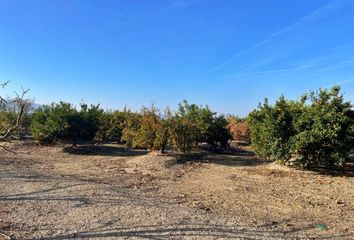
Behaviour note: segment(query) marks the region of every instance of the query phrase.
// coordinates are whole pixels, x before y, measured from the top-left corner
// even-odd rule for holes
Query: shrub
[[[163,153],[168,142],[169,138],[169,130],[171,114],[169,110],[166,112],[166,116],[164,119],[161,115],[159,111],[156,107],[152,106],[149,108],[143,107],[140,113],[127,113],[126,121],[125,122],[123,132],[123,139],[127,144],[129,146],[135,148],[141,148],[157,150],[161,150]]]
[[[295,119],[295,129],[297,133],[292,140],[292,147],[293,153],[297,155],[299,165],[307,167],[318,167],[318,166],[331,168],[336,167],[342,167],[349,158],[350,151],[354,140],[353,115],[352,107],[350,103],[344,101],[343,95],[340,95],[340,87],[333,87],[331,91],[324,89],[317,92],[312,92],[302,97],[302,102],[303,108],[300,116]]]
[[[194,125],[194,128],[193,135],[189,136],[189,137],[196,146],[199,142],[205,142],[205,136],[210,125],[211,125],[213,114],[208,107],[205,107],[199,106],[195,104],[189,104],[185,99],[183,102],[178,105],[178,110],[176,114],[177,115],[179,119],[175,122],[178,124],[184,122],[184,124],[190,124]],[[180,119],[184,119],[184,121],[180,121]]]
[[[0,136],[5,135],[5,134],[8,130],[9,129],[16,123],[16,114],[15,112],[4,108],[5,109],[0,110]]]
[[[78,126],[81,128],[77,137],[78,139],[85,140],[93,140],[95,137],[100,127],[100,119],[101,119],[104,112],[100,107],[99,105],[91,105],[89,108],[87,104],[81,103],[83,104],[80,104],[81,109],[78,113],[78,116],[75,117],[76,121],[78,121]]]
[[[40,144],[51,144],[55,142],[58,138],[59,133],[61,129],[61,123],[60,118],[57,114],[55,117],[54,111],[55,105],[53,104],[49,106],[42,106],[36,109],[32,115],[31,131],[35,140]]]
[[[165,153],[165,149],[167,145],[167,144],[171,142],[171,131],[172,117],[172,113],[168,107],[165,111],[165,116],[160,119],[160,123],[158,126],[156,135],[155,142],[154,144],[157,149],[160,149],[161,153]]]
[[[41,144],[51,144],[59,141],[66,142],[71,141],[75,147],[78,140],[92,140],[98,129],[99,121],[99,117],[102,112],[98,106],[91,105],[90,108],[85,104],[81,104],[81,108],[79,112],[69,103],[60,102],[58,105],[54,103],[49,106],[42,106],[34,111],[32,118],[31,130],[36,141]]]
[[[208,143],[215,147],[219,144],[223,147],[225,147],[231,138],[230,132],[227,127],[227,122],[224,116],[216,116],[216,113],[212,111],[209,107],[198,106],[194,104],[190,104],[185,100],[179,104],[178,112],[175,114],[180,118],[185,120],[183,121],[177,121],[176,120],[177,124],[183,123],[187,125],[194,125],[194,131],[191,130],[189,138],[195,146],[202,142]]]
[[[103,141],[114,141],[120,143],[122,138],[124,122],[125,120],[125,113],[120,111],[116,111],[112,112],[108,111],[107,112],[103,112],[100,116],[99,123],[99,128],[96,134],[96,138]]]
[[[275,160],[288,160],[291,156],[291,151],[290,138],[295,135],[293,119],[296,114],[295,108],[296,103],[286,100],[282,95],[276,102],[274,106],[271,106],[266,98],[263,105],[260,104],[257,109],[250,113],[248,118],[251,134],[251,139],[252,145],[255,151],[260,157]]]
[[[149,108],[143,107],[139,123],[139,127],[135,136],[133,143],[133,147],[137,147],[151,149],[156,149],[160,147],[157,143],[156,138],[157,140],[157,135],[160,130],[162,123],[162,121],[159,112],[157,108],[153,106]]]
[[[228,145],[229,140],[231,139],[231,135],[228,128],[227,127],[228,123],[224,116],[220,115],[222,116],[214,117],[211,126],[208,128],[206,136],[206,142],[215,147],[219,144],[222,148],[226,148]]]
[[[135,144],[135,140],[140,127],[140,121],[141,115],[138,113],[131,112],[130,110],[126,110],[124,113],[125,117],[124,118],[123,128],[122,135],[122,141],[129,147],[136,147]]]
[[[108,136],[110,140],[115,140],[113,141],[121,142],[121,140],[123,132],[123,128],[126,115],[125,116],[125,111],[114,111],[111,116],[111,121],[110,119],[111,127],[108,132]]]
[[[170,130],[170,140],[172,147],[180,151],[185,152],[189,151],[192,149],[195,138],[197,129],[195,125],[192,121],[187,118],[184,118],[179,116],[175,116],[171,119]]]
[[[250,125],[252,145],[257,154],[262,157],[274,160],[281,160],[286,162],[293,158],[295,163],[305,167],[341,167],[348,160],[354,137],[353,111],[350,103],[344,101],[343,97],[340,93],[340,87],[334,87],[331,91],[325,90],[321,90],[304,95],[299,101],[290,101],[281,96],[274,106],[270,105],[267,100],[249,115],[248,121]]]
[[[100,115],[99,120],[99,127],[96,133],[96,134],[95,138],[102,141],[110,141],[111,139],[109,132],[112,127],[113,124],[111,122],[112,117],[112,113],[110,112],[104,112]]]

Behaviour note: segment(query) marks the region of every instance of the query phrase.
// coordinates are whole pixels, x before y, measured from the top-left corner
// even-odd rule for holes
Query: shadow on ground
[[[118,146],[96,145],[81,145],[79,146],[74,147],[72,146],[68,147],[64,147],[63,150],[64,152],[76,155],[92,155],[111,156],[140,156],[149,153],[149,151],[145,150],[135,150],[126,148],[118,145]]]
[[[154,239],[158,240],[173,239],[181,239],[185,238],[192,239],[214,238],[233,239],[276,239],[313,228],[313,226],[309,226],[300,229],[296,228],[286,231],[263,229],[252,229],[240,227],[229,227],[221,225],[202,225],[198,224],[192,225],[161,225],[141,226],[137,226],[114,228],[109,228],[105,230],[95,229],[88,231],[75,232],[71,234],[57,235],[51,237],[35,238],[31,240],[61,240],[74,238],[77,239],[90,239],[121,238],[132,238],[130,237],[145,239]],[[325,238],[338,239],[348,237],[344,235],[338,236],[330,235],[332,236],[324,236]]]
[[[233,148],[228,151],[223,153],[215,154],[204,151],[205,152],[198,152],[187,154],[182,154],[176,155],[177,163],[181,164],[188,163],[193,163],[191,162],[200,163],[217,164],[234,167],[249,166],[256,166],[264,164],[268,164],[272,162],[271,161],[259,159],[256,157],[254,152],[237,148]]]
[[[39,190],[34,191],[15,194],[0,195],[0,202],[11,202],[15,201],[20,202],[46,202],[44,203],[52,202],[56,202],[57,204],[61,204],[65,202],[69,202],[74,203],[75,207],[87,207],[91,205],[97,206],[101,205],[110,206],[108,205],[115,206],[123,204],[128,201],[129,202],[133,202],[138,205],[145,206],[155,206],[156,203],[152,201],[148,198],[144,199],[140,197],[140,192],[118,186],[109,186],[105,185],[109,190],[110,192],[105,194],[93,195],[89,192],[83,192],[80,194],[75,194],[75,190],[81,187],[88,188],[93,185],[84,181],[83,182],[73,183],[61,183],[62,186],[49,187],[45,187]],[[63,194],[64,191],[67,194]],[[160,202],[163,203],[162,199]]]
[[[0,196],[0,202],[5,201],[55,201],[59,202],[64,201],[77,202],[77,206],[89,204],[89,198],[84,196],[61,196],[56,193],[56,191],[64,190],[64,191],[69,189],[70,188],[82,185],[84,184],[72,184],[74,185],[70,185],[59,187],[49,188],[31,192],[25,193],[16,194],[4,196]]]

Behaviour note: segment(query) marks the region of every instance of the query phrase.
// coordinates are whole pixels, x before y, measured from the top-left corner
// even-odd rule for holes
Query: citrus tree
[[[349,158],[350,150],[353,145],[354,137],[354,126],[352,105],[347,101],[345,101],[339,87],[334,87],[330,90],[324,89],[306,94],[297,101],[292,101],[286,100],[283,96],[278,99],[274,105],[270,105],[267,100],[255,110],[249,114],[248,120],[250,127],[252,145],[255,151],[260,157],[287,162],[292,158],[293,163],[305,167],[326,167],[330,168],[339,167],[343,167],[345,163]]]

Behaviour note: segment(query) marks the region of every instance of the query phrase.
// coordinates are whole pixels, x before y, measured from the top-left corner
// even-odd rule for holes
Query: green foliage
[[[159,148],[158,144],[157,143],[157,135],[160,130],[162,123],[162,121],[159,112],[157,108],[153,106],[149,108],[143,107],[139,124],[139,127],[133,142],[133,147],[145,148],[150,149],[155,149]]]
[[[195,125],[190,119],[178,116],[176,116],[171,119],[170,124],[170,139],[172,147],[173,147],[178,150],[184,152],[190,151],[192,149],[197,133],[197,129]]]
[[[89,108],[87,104],[82,103],[80,106],[81,108],[78,114],[75,118],[77,122],[77,126],[81,128],[77,137],[78,139],[87,140],[93,140],[96,135],[100,127],[100,119],[104,112],[100,107],[99,105],[91,105]]]
[[[207,130],[206,138],[206,142],[215,147],[219,144],[222,148],[226,148],[228,145],[228,143],[231,138],[231,134],[229,131],[228,126],[228,122],[225,117],[221,115],[222,116],[215,117],[212,122],[212,123]]]
[[[163,152],[168,142],[169,134],[169,119],[163,119],[159,111],[154,105],[149,108],[143,107],[140,113],[136,113],[128,112],[124,123],[123,136],[123,140],[130,146],[136,148],[159,149]]]
[[[77,140],[88,140],[97,139],[107,141],[125,142],[129,147],[137,148],[160,149],[163,153],[167,145],[174,149],[182,151],[189,151],[200,142],[208,143],[215,147],[219,145],[225,148],[231,137],[227,126],[228,122],[223,116],[218,116],[207,107],[199,106],[184,101],[179,107],[178,111],[174,115],[168,108],[163,117],[157,108],[153,106],[149,108],[144,107],[138,114],[129,110],[119,111],[104,111],[97,106],[91,106],[89,107],[85,104],[81,104],[79,112],[71,104],[65,103],[53,104],[49,106],[44,106],[36,110],[33,115],[33,120],[31,127],[34,137],[40,144],[51,144],[60,141],[65,142],[72,141],[75,146]]]
[[[136,137],[139,130],[140,125],[140,121],[141,115],[138,113],[131,112],[130,110],[126,110],[124,114],[125,114],[124,122],[123,124],[122,141],[128,145],[126,146],[132,147],[136,147],[135,142]]]
[[[354,140],[354,135],[353,112],[350,102],[345,102],[343,97],[340,93],[340,87],[333,87],[330,91],[321,89],[317,92],[312,92],[302,97],[302,102],[303,108],[300,116],[294,121],[295,125],[296,134],[291,141],[293,153],[297,155],[299,164],[306,167],[315,167],[320,166],[332,168],[335,167],[342,167],[349,158],[349,154]]]
[[[178,110],[176,114],[178,117],[186,119],[192,124],[194,125],[195,129],[194,134],[193,132],[192,138],[195,143],[196,144],[200,142],[206,142],[207,135],[212,124],[215,113],[214,113],[210,110],[208,106],[205,107],[196,105],[197,104],[189,104],[185,99],[183,102],[179,104]]]
[[[110,112],[112,111],[108,111],[102,113],[99,118],[99,128],[96,134],[96,138],[103,141],[115,141],[119,143],[121,142],[125,118],[125,112],[118,111]]]
[[[189,104],[185,99],[179,106],[178,112],[175,114],[179,118],[186,119],[183,121],[178,121],[177,120],[178,124],[182,123],[186,125],[186,129],[188,129],[187,125],[189,126],[193,126],[194,130],[190,132],[188,138],[196,145],[201,142],[205,142],[210,144],[215,147],[219,144],[222,147],[226,147],[228,142],[231,138],[231,135],[227,126],[228,123],[224,116],[216,116],[216,113],[211,111],[209,107],[198,106],[194,104]]]
[[[292,101],[286,100],[283,96],[272,106],[266,101],[250,114],[248,120],[251,132],[252,145],[258,155],[262,157],[274,160],[281,160],[286,162],[293,158],[296,164],[306,167],[341,167],[348,160],[350,149],[354,141],[353,112],[350,102],[345,102],[339,87],[334,87],[331,91],[325,90],[321,90],[304,95],[299,101]]]
[[[216,147],[219,143],[222,147],[226,146],[228,141],[231,137],[227,127],[227,120],[222,116],[218,117],[207,107],[198,106],[194,104],[190,104],[186,101],[178,105],[180,106],[177,112],[174,116],[168,108],[165,112],[165,116],[163,118],[158,109],[153,106],[149,108],[144,107],[140,113],[127,112],[124,124],[122,139],[126,142],[128,146],[136,148],[159,149],[163,152],[168,143],[171,147],[180,151],[189,151],[200,142],[206,142]]]
[[[274,106],[271,106],[266,98],[263,105],[260,104],[257,109],[250,113],[248,120],[251,133],[251,139],[252,145],[255,151],[260,157],[275,160],[288,160],[291,156],[291,146],[289,140],[295,134],[293,120],[296,116],[296,108],[297,103],[285,99],[282,95],[276,102]]]
[[[89,107],[85,104],[81,104],[81,108],[80,111],[76,110],[72,105],[68,103],[61,102],[58,104],[53,104],[49,106],[42,106],[34,111],[32,118],[31,130],[36,141],[41,144],[51,144],[59,141],[66,142],[71,141],[75,146],[78,140],[92,140],[99,128],[99,118],[102,111],[97,104],[97,106],[92,105]]]
[[[13,126],[16,122],[17,115],[15,111],[10,110],[3,107],[4,108],[0,109],[0,136],[4,135],[11,126]]]
[[[68,112],[68,108],[71,109],[71,105],[69,104],[61,103],[56,105],[55,104],[42,106],[34,111],[32,115],[32,121],[31,128],[33,136],[36,141],[41,144],[51,144],[55,142],[60,138],[61,132],[64,127],[62,120],[67,113]]]
[[[111,121],[112,117],[112,113],[110,112],[103,112],[99,117],[99,127],[96,133],[96,134],[95,138],[100,140],[103,141],[110,141],[111,139],[111,137],[109,133],[112,128],[113,128],[113,124]]]

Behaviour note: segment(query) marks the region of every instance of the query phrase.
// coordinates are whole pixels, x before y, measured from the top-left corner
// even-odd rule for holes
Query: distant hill
[[[34,102],[32,106],[33,110],[40,108],[42,105],[42,104],[35,103]]]
[[[10,101],[9,100],[7,104],[5,104],[5,108],[8,109],[13,109],[15,106],[15,104]],[[34,103],[33,102],[32,108],[30,112],[32,112],[42,106],[42,104]]]

